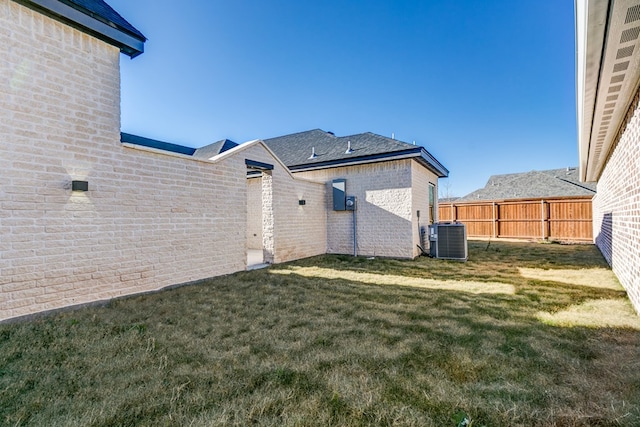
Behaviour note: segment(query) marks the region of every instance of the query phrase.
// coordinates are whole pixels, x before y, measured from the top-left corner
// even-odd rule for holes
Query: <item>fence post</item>
[[[498,237],[497,229],[498,227],[497,221],[498,217],[495,200],[492,203],[492,219],[493,237],[496,238]]]
[[[544,201],[542,198],[541,203],[541,237],[544,241],[545,237],[545,214],[544,205]]]

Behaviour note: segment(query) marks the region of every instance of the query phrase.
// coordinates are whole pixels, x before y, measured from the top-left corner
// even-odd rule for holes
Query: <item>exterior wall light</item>
[[[72,181],[72,191],[81,191],[85,192],[88,191],[88,182],[86,181],[85,181],[76,180]]]
[[[302,199],[299,200],[299,205],[306,205],[306,200]]]

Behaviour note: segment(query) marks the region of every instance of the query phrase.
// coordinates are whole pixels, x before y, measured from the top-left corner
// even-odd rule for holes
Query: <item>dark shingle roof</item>
[[[192,156],[197,149],[176,144],[142,137],[126,133],[121,133],[121,143],[128,143],[143,146],[176,153]]]
[[[226,139],[204,146],[198,149],[177,144],[143,137],[127,133],[121,132],[121,142],[148,147],[160,150],[192,156],[201,159],[208,159],[239,145],[231,140]]]
[[[330,168],[345,165],[370,163],[397,159],[412,158],[435,173],[439,177],[448,176],[448,170],[443,166],[422,147],[406,143],[371,133],[366,133],[343,137],[337,137],[331,133],[317,129],[265,140],[263,141],[291,171],[297,171]],[[236,142],[226,139],[201,147],[197,149],[167,142],[142,137],[126,133],[121,133],[121,142],[144,146],[166,151],[189,155],[195,158],[208,159],[238,146]],[[317,155],[310,159],[312,147]]]
[[[369,132],[337,138],[333,133],[316,129],[263,140],[267,146],[293,171],[334,167],[346,164],[367,163],[387,160],[391,158],[407,157],[413,157],[441,177],[448,175],[448,170],[429,153],[423,147],[417,146]]]
[[[226,151],[239,145],[231,140],[225,139],[199,148],[194,151],[193,155],[194,157],[208,159]]]
[[[111,26],[113,26],[130,33],[140,39],[146,40],[146,37],[138,30],[134,27],[103,0],[59,0],[65,3],[75,6],[76,9],[81,10],[86,14]]]
[[[143,53],[146,37],[121,16],[103,0],[13,0],[70,26],[100,39],[119,48],[124,53],[132,57]]]
[[[485,187],[477,190],[460,198],[456,201],[497,200],[554,197],[585,196],[593,196],[596,192],[596,185],[592,183],[581,183],[578,178],[578,168],[573,168],[533,171],[522,173],[495,175],[490,177]]]

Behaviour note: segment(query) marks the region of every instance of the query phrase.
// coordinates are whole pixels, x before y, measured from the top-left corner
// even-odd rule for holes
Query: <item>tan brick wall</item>
[[[637,311],[640,312],[640,109],[639,105],[640,91],[635,96],[627,116],[625,125],[620,132],[618,141],[610,156],[597,185],[597,194],[593,200],[593,221],[595,241],[628,294]]]
[[[431,176],[427,171],[413,160],[407,159],[364,165],[341,167],[329,169],[296,173],[295,176],[303,176],[326,183],[327,195],[325,202],[327,213],[327,252],[332,253],[353,254],[353,217],[350,211],[333,211],[331,183],[333,179],[346,178],[347,195],[356,195],[358,202],[356,222],[358,255],[412,258],[418,254],[417,246],[418,240],[416,209],[420,208],[422,213],[428,211],[428,193],[423,193],[424,183],[430,180],[437,182],[435,175]],[[413,182],[419,185],[412,189]]]

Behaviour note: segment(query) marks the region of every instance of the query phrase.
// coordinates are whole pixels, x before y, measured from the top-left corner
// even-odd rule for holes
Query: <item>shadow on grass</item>
[[[0,425],[412,425],[453,426],[452,416],[464,410],[477,426],[541,425],[635,425],[640,423],[640,332],[629,328],[557,327],[540,322],[536,313],[561,311],[583,300],[623,298],[623,291],[524,278],[517,268],[574,269],[602,267],[601,258],[591,247],[548,245],[492,244],[487,251],[484,245],[471,244],[469,263],[446,262],[423,258],[411,261],[324,256],[250,272],[244,272],[161,293],[117,300],[102,308],[93,307],[20,324],[0,325]],[[349,272],[383,274],[413,278],[499,282],[514,286],[515,294],[487,294],[362,282]],[[311,267],[344,272],[343,277],[330,278],[297,275],[294,269]]]

